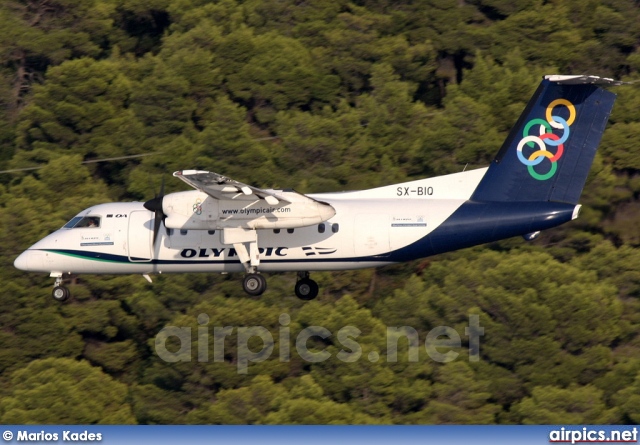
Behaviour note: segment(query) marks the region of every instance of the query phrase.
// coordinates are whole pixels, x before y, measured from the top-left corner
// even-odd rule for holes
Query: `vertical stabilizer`
[[[597,149],[617,95],[603,89],[597,85],[617,85],[623,82],[591,76],[546,76],[511,131],[493,162],[472,196],[472,201],[549,201],[576,204],[583,189]]]

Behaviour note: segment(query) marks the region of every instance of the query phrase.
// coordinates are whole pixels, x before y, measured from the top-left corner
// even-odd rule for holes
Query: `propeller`
[[[164,223],[166,216],[163,211],[164,185],[164,176],[161,183],[160,193],[153,198],[145,202],[143,205],[147,210],[154,212],[153,246],[155,245],[161,222]]]

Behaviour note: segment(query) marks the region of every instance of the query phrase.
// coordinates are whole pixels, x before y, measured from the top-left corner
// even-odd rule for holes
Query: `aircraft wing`
[[[215,199],[224,200],[251,198],[251,197],[265,200],[269,205],[276,205],[280,203],[288,204],[292,201],[276,191],[260,189],[237,181],[216,173],[206,171],[188,170],[174,172],[173,176],[177,177],[194,188],[207,194]],[[312,198],[305,197],[310,200]]]

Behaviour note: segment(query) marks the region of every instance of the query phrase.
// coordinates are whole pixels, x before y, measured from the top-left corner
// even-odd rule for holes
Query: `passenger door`
[[[132,211],[129,216],[128,231],[128,241],[127,243],[129,260],[133,262],[147,262],[151,261],[154,215],[150,212],[143,209],[138,211]]]

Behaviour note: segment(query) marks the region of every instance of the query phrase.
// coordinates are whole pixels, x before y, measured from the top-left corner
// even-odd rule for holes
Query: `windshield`
[[[74,227],[76,223],[82,219],[82,217],[77,216],[73,218],[70,221],[64,225],[63,228],[69,229]]]
[[[86,216],[84,217],[76,216],[62,227],[67,229],[76,228],[96,228],[100,227],[100,217],[96,216]]]

